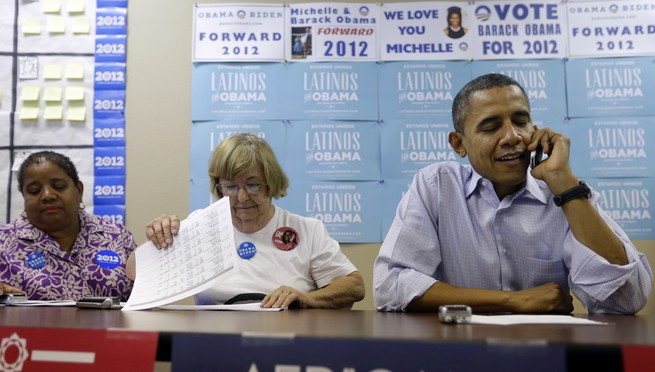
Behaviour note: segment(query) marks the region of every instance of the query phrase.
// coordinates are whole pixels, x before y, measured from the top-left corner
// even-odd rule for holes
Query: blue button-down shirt
[[[571,290],[589,312],[634,313],[645,305],[651,290],[652,272],[645,256],[637,250],[623,231],[598,205],[600,194],[592,192],[591,201],[609,226],[624,245],[629,263],[623,266],[611,264],[575,239],[562,210],[553,203],[552,194],[544,182],[533,178],[528,172],[525,187],[499,201],[490,181],[481,177],[470,166],[452,162],[443,162],[429,166],[418,172],[398,207],[395,219],[382,245],[374,266],[374,293],[376,308],[390,312],[404,310],[411,301],[424,294],[435,282],[440,281],[462,287],[514,291],[538,286],[550,282],[556,282],[565,291]]]

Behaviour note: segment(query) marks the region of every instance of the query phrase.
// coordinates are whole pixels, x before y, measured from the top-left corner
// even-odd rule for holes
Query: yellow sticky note
[[[37,35],[41,33],[41,27],[40,20],[39,18],[29,17],[23,18],[22,29],[23,34],[26,34]]]
[[[69,106],[67,113],[67,119],[70,121],[85,121],[86,111],[86,107],[84,106]]]
[[[61,34],[65,33],[66,29],[66,23],[64,18],[60,16],[52,16],[47,18],[46,24],[46,28],[49,34]]]
[[[40,87],[37,86],[27,85],[22,87],[21,94],[21,100],[24,101],[39,101]]]
[[[82,64],[71,64],[67,66],[67,68],[66,75],[67,79],[79,80],[83,80],[84,78],[84,65]]]
[[[60,104],[47,104],[44,110],[44,119],[47,120],[57,120],[61,121],[63,117],[63,106]]]
[[[88,34],[90,31],[90,25],[89,18],[85,16],[81,16],[77,17],[73,17],[72,20],[72,32],[75,34]]]
[[[22,106],[21,108],[20,115],[20,119],[23,120],[37,120],[38,118],[39,110],[38,106]]]
[[[85,7],[85,5],[84,0],[68,0],[67,3],[67,9],[69,13],[84,13]]]
[[[78,86],[70,86],[66,88],[66,92],[65,97],[67,101],[83,101],[84,99],[84,87]]]
[[[47,102],[61,102],[62,100],[62,87],[60,86],[46,86],[44,90],[44,100]]]
[[[43,2],[42,9],[43,13],[59,13],[61,10],[61,1],[59,0],[43,0]]]
[[[59,80],[61,79],[62,69],[61,65],[56,63],[49,63],[44,65],[44,78],[48,80]]]

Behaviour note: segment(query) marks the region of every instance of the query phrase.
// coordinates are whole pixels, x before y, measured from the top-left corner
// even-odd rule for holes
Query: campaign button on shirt
[[[273,235],[272,240],[275,247],[283,251],[289,251],[295,249],[300,242],[300,238],[296,230],[292,228],[288,227],[281,227],[276,230]]]
[[[120,265],[121,261],[120,257],[117,253],[110,250],[104,250],[97,253],[95,259],[97,264],[103,268],[108,269],[114,269]]]
[[[46,258],[45,257],[42,253],[38,252],[35,252],[30,254],[27,258],[27,262],[28,266],[34,269],[39,269],[45,266],[46,262]]]
[[[256,248],[254,244],[250,242],[244,242],[239,245],[239,246],[237,250],[238,255],[243,259],[249,259],[253,257],[256,253]]]

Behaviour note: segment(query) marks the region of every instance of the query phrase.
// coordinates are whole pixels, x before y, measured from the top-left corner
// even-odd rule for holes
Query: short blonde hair
[[[261,165],[264,172],[267,196],[278,199],[287,195],[287,189],[289,185],[289,181],[278,161],[272,149],[266,141],[252,133],[235,133],[223,140],[214,151],[211,157],[208,172],[210,183],[211,191],[218,199],[224,196],[216,186],[221,178],[231,180],[241,175],[253,166]]]

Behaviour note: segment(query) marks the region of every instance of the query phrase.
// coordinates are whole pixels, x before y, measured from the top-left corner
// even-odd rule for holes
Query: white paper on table
[[[232,311],[245,311],[268,312],[277,312],[285,310],[281,308],[262,308],[259,302],[256,303],[236,304],[225,305],[223,304],[217,305],[169,305],[161,306],[158,308],[165,310],[179,310],[194,311],[209,310]]]
[[[141,310],[165,305],[193,295],[214,285],[221,280],[235,273],[236,269],[234,235],[229,203],[229,198],[223,198],[208,207],[194,212],[180,223],[180,229],[173,242],[168,248],[158,249],[149,241],[138,248],[136,252],[136,269],[137,275],[131,295],[123,310]]]
[[[502,325],[535,324],[559,324],[582,325],[607,325],[608,323],[599,322],[567,315],[491,315],[487,316],[483,315],[473,315],[470,324]]]

